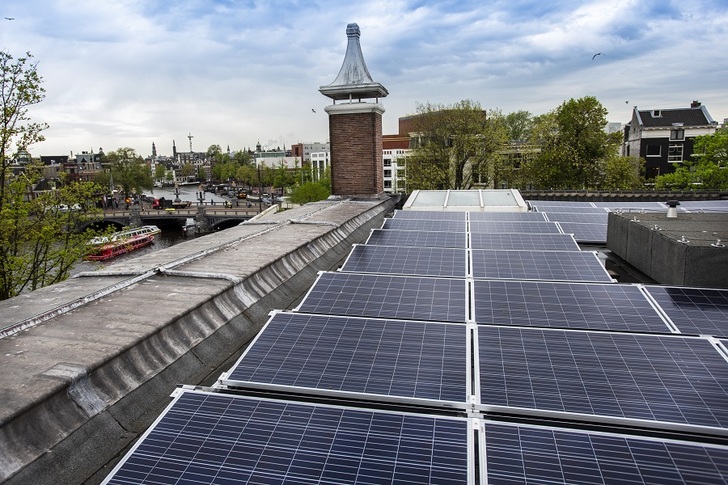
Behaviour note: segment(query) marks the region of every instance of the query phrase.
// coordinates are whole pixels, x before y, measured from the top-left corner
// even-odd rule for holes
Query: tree
[[[149,190],[153,189],[153,182],[151,170],[140,156],[136,155],[135,150],[131,148],[125,147],[111,152],[107,155],[107,159],[111,164],[111,171],[113,178],[115,184],[121,186],[123,195],[128,198],[132,193],[142,194],[145,190]]]
[[[603,164],[603,176],[598,188],[610,190],[632,190],[644,188],[644,181],[641,175],[645,163],[644,159],[628,156],[615,156],[606,158]]]
[[[509,142],[510,141],[524,141],[529,140],[532,123],[532,116],[530,112],[523,110],[510,113],[504,117],[504,122]]]
[[[330,195],[330,189],[320,182],[307,182],[294,188],[290,197],[291,202],[298,204],[302,204],[327,199]]]
[[[44,100],[42,81],[30,54],[16,60],[7,52],[0,52],[0,300],[5,300],[28,290],[33,290],[66,279],[72,266],[86,252],[86,241],[96,234],[91,231],[80,232],[76,230],[88,224],[94,218],[96,195],[101,189],[90,182],[66,183],[62,180],[50,190],[37,191],[41,178],[41,166],[34,162],[22,168],[13,168],[14,155],[43,139],[42,132],[46,125],[31,122],[28,113],[30,107]]]
[[[601,179],[603,164],[616,154],[621,138],[621,133],[607,134],[604,129],[607,123],[607,111],[595,97],[587,96],[577,100],[571,99],[565,102],[554,111],[535,118],[531,132],[531,142],[541,147],[541,154],[528,164],[528,171],[531,176],[533,185],[546,188],[567,189],[581,188],[586,189],[597,188]]]
[[[699,136],[695,140],[693,154],[690,161],[683,162],[671,173],[658,176],[655,180],[656,189],[687,190],[699,189],[712,190],[728,190],[728,129],[721,129],[710,135]]]
[[[180,174],[181,176],[186,178],[187,177],[193,176],[195,173],[195,168],[193,164],[189,162],[187,162],[181,167]]]
[[[485,112],[476,101],[464,100],[450,106],[427,104],[418,106],[418,115],[413,118],[413,129],[416,134],[416,146],[408,160],[407,184],[409,189],[469,189],[476,183],[485,184],[489,182],[489,173],[497,151],[507,141],[507,135],[500,111]]]

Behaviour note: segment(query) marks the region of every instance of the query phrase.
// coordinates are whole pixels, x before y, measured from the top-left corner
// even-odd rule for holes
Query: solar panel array
[[[602,225],[584,221],[592,215],[603,218],[608,210],[587,202],[565,209],[559,202],[538,204],[540,214],[398,211],[362,245],[356,245],[339,271],[323,272],[295,310],[275,312],[235,364],[210,390],[179,390],[170,406],[110,475],[106,483],[727,483],[728,477],[728,351],[719,338],[728,339],[728,291],[618,284],[610,277],[593,251],[582,251],[568,227]]]

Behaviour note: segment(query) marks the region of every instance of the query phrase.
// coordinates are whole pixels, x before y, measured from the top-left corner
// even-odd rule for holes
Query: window
[[[648,144],[646,148],[646,156],[649,157],[657,157],[661,156],[661,146],[656,144]]]
[[[391,189],[392,185],[392,182],[388,180],[385,180],[384,183],[384,188],[386,188]]]
[[[661,111],[659,110],[653,110],[652,113],[652,117],[661,117]]]
[[[390,159],[384,159],[384,166],[387,167],[391,166],[392,160]]]
[[[382,176],[387,177],[391,177],[391,170],[384,170],[384,175]]]
[[[668,157],[668,162],[683,162],[683,144],[672,144],[669,146]]]
[[[684,140],[684,129],[678,128],[680,129],[671,129],[670,136],[670,140]]]

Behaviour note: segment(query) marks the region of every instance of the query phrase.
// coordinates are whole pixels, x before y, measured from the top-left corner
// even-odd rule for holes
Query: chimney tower
[[[341,197],[364,198],[374,198],[384,196],[383,181],[382,138],[382,115],[386,109],[379,103],[379,98],[387,97],[388,91],[381,84],[373,81],[364,61],[359,40],[360,32],[358,25],[354,23],[347,25],[348,44],[342,67],[333,83],[319,88],[320,93],[334,100],[325,110],[329,116],[329,128],[331,163],[332,195]]]

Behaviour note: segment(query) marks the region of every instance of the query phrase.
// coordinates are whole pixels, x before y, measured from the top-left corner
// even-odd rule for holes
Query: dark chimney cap
[[[676,207],[680,204],[678,200],[670,200],[665,203],[669,206],[667,207]]]
[[[701,106],[701,102],[697,101],[698,100],[693,100],[690,106],[692,108],[696,108]]]

